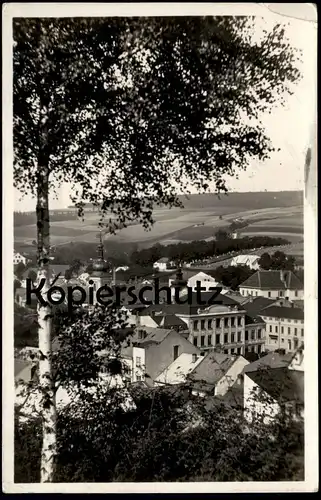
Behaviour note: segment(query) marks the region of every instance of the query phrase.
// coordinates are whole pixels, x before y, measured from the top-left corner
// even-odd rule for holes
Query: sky
[[[254,160],[246,171],[239,172],[238,178],[227,178],[227,185],[230,191],[238,192],[261,191],[297,190],[304,189],[304,169],[305,155],[308,144],[312,118],[315,105],[316,85],[316,38],[317,34],[316,23],[287,17],[281,18],[268,10],[264,19],[257,17],[257,35],[264,28],[272,26],[276,22],[286,22],[285,29],[287,38],[292,46],[302,50],[302,63],[299,68],[304,78],[296,85],[293,95],[288,97],[286,107],[276,108],[272,115],[261,116],[267,134],[270,138],[275,149],[280,148],[280,152],[273,153],[270,158],[263,163]],[[69,197],[70,187],[64,184],[60,189],[57,199],[50,198],[50,209],[64,208],[71,204]],[[15,190],[15,210],[30,211],[35,209],[35,200],[30,197],[21,199],[21,194]]]

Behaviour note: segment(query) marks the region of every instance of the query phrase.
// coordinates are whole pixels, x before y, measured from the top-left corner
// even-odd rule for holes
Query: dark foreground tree
[[[205,190],[211,181],[218,191],[226,190],[223,175],[233,175],[239,169],[247,166],[251,158],[262,160],[268,157],[273,148],[265,134],[259,118],[261,112],[270,111],[291,89],[291,85],[299,76],[295,63],[295,55],[284,36],[284,29],[278,24],[257,43],[252,37],[255,19],[239,17],[174,18],[58,18],[15,18],[13,24],[14,181],[20,191],[36,196],[38,278],[46,280],[42,292],[44,299],[50,286],[50,266],[49,194],[65,181],[73,186],[72,200],[82,214],[83,203],[89,203],[100,208],[102,217],[111,230],[138,219],[146,228],[152,223],[153,201],[167,205],[179,205],[174,184],[187,192],[189,186]],[[51,362],[51,309],[49,304],[39,304],[38,311],[40,362],[39,382],[43,395],[43,448],[41,464],[41,481],[52,481],[56,451],[56,414]]]

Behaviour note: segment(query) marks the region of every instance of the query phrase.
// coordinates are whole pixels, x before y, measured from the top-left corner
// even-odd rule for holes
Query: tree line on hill
[[[36,212],[29,213],[21,212],[14,212],[14,227],[17,227],[27,225],[31,225],[36,224],[37,221]],[[59,221],[63,221],[74,220],[79,219],[76,211],[73,212],[71,211],[65,213],[57,211],[50,212],[51,222]]]
[[[262,247],[277,246],[289,244],[288,241],[282,238],[273,238],[266,236],[256,236],[237,239],[226,238],[213,241],[197,241],[167,245],[165,246],[157,244],[149,248],[135,251],[131,254],[131,262],[135,264],[144,265],[152,264],[162,257],[167,257],[171,261],[175,261],[179,263],[186,262],[186,263],[211,257],[223,255],[231,252],[251,250]]]

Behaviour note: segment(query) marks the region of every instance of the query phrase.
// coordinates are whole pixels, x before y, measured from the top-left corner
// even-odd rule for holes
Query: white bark
[[[51,308],[49,302],[46,307],[38,301],[37,309],[38,315],[39,369],[39,387],[41,394],[41,411],[43,422],[43,440],[41,458],[41,482],[52,482],[54,477],[56,450],[56,406],[54,382],[52,376],[51,351],[52,341],[51,337],[52,333]],[[47,292],[50,286],[50,277],[49,258],[50,246],[49,223],[49,177],[47,165],[43,166],[39,165],[38,175],[37,196],[37,226],[38,260],[39,271],[38,274],[38,282],[43,278],[46,280],[45,285],[42,289],[42,295],[45,301],[47,301]]]

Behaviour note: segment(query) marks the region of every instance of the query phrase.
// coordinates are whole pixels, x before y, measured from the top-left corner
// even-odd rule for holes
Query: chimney
[[[285,270],[280,270],[280,279],[285,286],[286,286],[286,275],[284,271]]]

